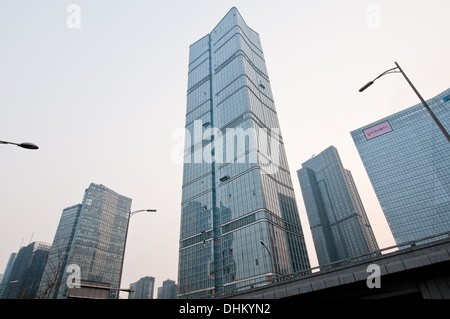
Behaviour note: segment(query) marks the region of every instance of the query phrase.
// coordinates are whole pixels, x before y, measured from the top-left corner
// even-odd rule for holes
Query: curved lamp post
[[[127,226],[125,236],[123,252],[122,266],[121,269],[119,287],[122,277],[123,267],[125,256],[125,252],[128,234],[129,225],[130,217],[134,215],[141,212],[157,212],[157,210],[155,209],[145,209],[141,210],[129,211],[129,215],[127,223]],[[114,290],[121,291],[128,291],[129,293],[132,292],[128,289],[118,289],[120,288]]]
[[[270,252],[267,246],[265,245],[263,241],[260,241],[260,244],[266,249],[270,256]]]
[[[270,271],[274,274],[276,274],[274,264],[275,262],[271,259],[275,257],[273,257],[270,251],[263,241],[261,239],[260,243],[266,250],[268,252],[269,262]]]
[[[138,210],[131,212],[130,210],[130,216],[132,216],[136,214],[136,213],[145,212],[157,212],[157,210],[155,209],[148,209],[144,210]]]
[[[35,150],[39,148],[38,146],[32,143],[25,142],[23,143],[16,143],[4,141],[0,141],[0,144],[9,144],[16,145],[22,148],[28,149]]]
[[[384,72],[377,77],[373,80],[369,82],[360,89],[359,88],[359,92],[362,92],[374,83],[374,81],[383,76],[384,75],[392,73],[401,73],[418,97],[435,122],[446,137],[449,142],[450,142],[450,136],[441,123],[432,111],[426,102],[419,93],[408,78],[401,68],[397,62],[395,62],[396,67],[388,70]]]

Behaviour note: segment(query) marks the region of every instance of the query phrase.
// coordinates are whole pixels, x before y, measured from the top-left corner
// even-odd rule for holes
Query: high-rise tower
[[[363,205],[350,172],[343,167],[336,147],[331,146],[302,164],[302,168],[297,171],[300,184],[319,263],[321,266],[326,264],[372,252],[377,250],[378,246]]]
[[[129,299],[153,299],[155,281],[154,277],[147,276],[139,279],[137,282],[130,284],[130,288],[134,287],[133,288],[134,291],[130,294]]]
[[[121,281],[125,244],[132,200],[102,185],[91,183],[85,192],[81,208],[77,206],[65,210],[66,215],[62,215],[62,220],[67,220],[67,225],[60,225],[57,229],[62,231],[54,236],[60,239],[53,242],[53,246],[65,248],[70,248],[66,257],[63,249],[60,255],[64,257],[63,261],[64,267],[71,265],[78,267],[81,280],[98,282],[110,284],[111,288],[109,295],[110,299],[118,298],[118,289]],[[66,298],[69,286],[65,284],[69,275],[65,267],[64,275],[59,288],[57,298]],[[75,226],[73,235],[70,234]]]
[[[396,242],[400,244],[448,232],[450,228],[450,143],[422,104],[418,104],[350,132],[374,189]],[[426,102],[447,131],[450,131],[450,88],[441,93]]]
[[[64,209],[61,216],[58,227],[56,231],[52,245],[50,249],[48,258],[43,276],[39,287],[40,293],[40,298],[49,299],[57,297],[59,289],[62,285],[67,263],[68,255],[70,251],[82,205],[78,204]]]
[[[13,268],[14,262],[17,256],[17,253],[13,252],[15,253],[11,253],[11,254],[6,267],[1,281],[0,282],[0,298],[2,298],[2,296],[9,282],[11,282],[10,277],[11,272]]]
[[[42,242],[33,242],[28,245],[20,249],[12,264],[8,278],[2,295],[2,299],[32,299],[39,298],[38,291],[48,256],[50,245]]]
[[[179,256],[179,298],[200,298],[270,282],[282,275],[299,272],[310,267],[281,134],[259,35],[247,26],[236,8],[232,8],[211,33],[191,45],[190,50],[187,98],[186,129]]]

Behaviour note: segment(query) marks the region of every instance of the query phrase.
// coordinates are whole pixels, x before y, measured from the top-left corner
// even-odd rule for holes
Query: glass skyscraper
[[[158,288],[158,299],[175,299],[176,297],[177,286],[175,282],[175,281],[168,279],[164,281],[162,287]]]
[[[40,291],[40,297],[46,299],[56,298],[60,287],[63,280],[67,264],[68,255],[70,251],[82,206],[83,205],[79,204],[67,208],[63,210],[54,238],[39,289]]]
[[[113,288],[120,288],[126,236],[132,200],[102,185],[92,183],[85,191],[71,245],[65,265],[77,265],[80,270],[81,280],[108,283]],[[66,240],[69,240],[72,225],[75,221],[77,206],[73,206],[71,210],[71,216],[67,215],[66,225],[62,228],[63,217],[60,224],[62,231],[61,241],[53,244],[65,248]],[[69,274],[64,268],[64,276],[56,298],[66,298],[68,287],[65,283]],[[110,299],[118,298],[118,291],[111,288],[109,296]]]
[[[205,298],[230,291],[268,283],[283,275],[298,272],[310,267],[281,134],[259,35],[247,26],[237,9],[233,7],[211,32],[190,46],[186,120],[186,127],[179,255],[178,298]]]
[[[11,253],[6,266],[2,279],[0,282],[0,298],[2,298],[3,292],[4,292],[7,285],[11,280],[9,279],[15,259],[17,255],[17,253]]]
[[[9,275],[5,284],[4,290],[2,295],[2,299],[32,299],[39,298],[38,291],[41,280],[49,253],[50,245],[42,242],[33,242],[28,245],[20,249],[15,258],[11,267]]]
[[[132,288],[133,292],[129,295],[129,299],[153,299],[155,281],[155,277],[145,276],[147,277],[140,278],[140,280],[134,283],[130,284],[130,288]]]
[[[351,134],[395,239],[398,244],[431,236],[450,230],[450,144],[422,104],[418,104],[404,110],[352,131]],[[448,132],[450,128],[450,89],[426,101]]]
[[[301,169],[297,171],[300,184],[318,260],[321,266],[334,262],[376,251],[378,246],[363,205],[350,171],[344,168],[336,148],[331,146],[319,154],[304,162]]]

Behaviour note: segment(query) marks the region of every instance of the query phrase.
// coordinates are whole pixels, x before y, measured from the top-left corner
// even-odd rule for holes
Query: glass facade
[[[21,248],[13,262],[2,296],[2,299],[34,299],[38,297],[38,291],[41,280],[49,253],[50,245],[46,243],[38,242],[34,242],[26,246]]]
[[[355,130],[351,134],[395,239],[398,244],[431,236],[450,230],[450,144],[422,104],[418,104],[404,110]],[[448,132],[450,128],[450,89],[427,101],[428,104]]]
[[[40,290],[40,297],[45,299],[56,298],[63,279],[65,270],[67,265],[67,260],[74,236],[82,205],[78,204],[67,208],[63,210],[54,238],[49,254],[49,255],[39,290]]]
[[[140,278],[140,280],[135,283],[130,284],[130,288],[132,288],[134,292],[130,294],[130,298],[128,299],[153,299],[155,281],[154,277],[145,276],[147,277]]]
[[[128,223],[132,200],[130,198],[120,195],[104,186],[91,183],[85,192],[74,235],[66,263],[68,265],[74,264],[80,267],[81,277],[82,280],[101,282],[110,284],[112,288],[120,288],[126,236],[127,234]],[[64,284],[59,287],[58,298],[66,298],[68,286]],[[118,298],[118,290],[111,289],[109,298],[113,299]],[[65,272],[63,282],[65,283],[69,274]]]
[[[302,164],[302,168],[297,172],[308,217],[312,235],[319,263],[322,266],[334,262],[376,251],[378,246],[363,205],[350,172],[344,168],[336,148],[332,146]]]
[[[175,283],[175,281],[171,280],[168,279],[163,282],[163,286],[159,288],[158,289],[158,299],[175,299],[176,297],[176,293],[177,287]]]
[[[203,298],[255,285],[265,284],[283,275],[301,271],[310,267],[291,180],[259,35],[247,26],[236,8],[232,8],[211,33],[194,43],[190,47],[186,120],[186,136],[184,161],[179,257],[178,298]]]
[[[1,299],[4,292],[7,285],[11,280],[9,279],[17,253],[11,253],[10,257],[8,260],[2,279],[0,283],[0,297]]]

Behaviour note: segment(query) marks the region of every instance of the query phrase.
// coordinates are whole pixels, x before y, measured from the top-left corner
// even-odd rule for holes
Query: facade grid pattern
[[[352,131],[351,135],[357,148],[397,244],[406,242],[433,235],[450,230],[450,144],[421,103],[404,110]],[[426,102],[430,107],[446,130],[450,131],[450,88]],[[387,128],[383,133],[379,131],[380,125]],[[370,135],[377,129],[376,136]]]
[[[181,210],[178,291],[179,298],[206,298],[218,293],[239,289],[245,286],[264,284],[276,277],[309,268],[309,263],[292,185],[260,40],[258,34],[247,26],[236,8],[232,8],[211,33],[190,46],[186,119],[186,137]]]
[[[319,154],[304,162],[301,169],[297,171],[298,176],[309,221],[318,259],[320,266],[368,253],[378,251],[378,246],[366,213],[350,171],[344,168],[336,148],[331,146]]]

